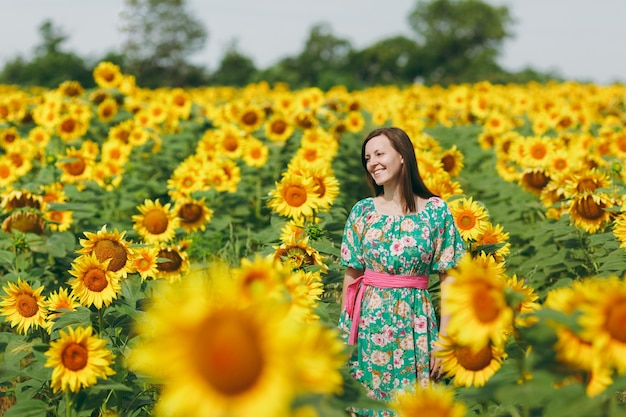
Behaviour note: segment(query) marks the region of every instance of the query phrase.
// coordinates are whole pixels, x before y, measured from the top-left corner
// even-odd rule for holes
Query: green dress
[[[379,288],[368,286],[365,291],[362,302],[357,345],[349,361],[350,372],[355,379],[365,386],[370,397],[385,401],[390,401],[395,391],[418,383],[425,387],[429,381],[429,360],[438,332],[437,319],[428,290],[409,288]],[[465,252],[464,243],[457,229],[447,203],[438,197],[431,197],[420,212],[403,215],[387,215],[376,212],[373,198],[369,197],[359,201],[353,207],[345,225],[341,249],[341,265],[361,270],[369,269],[379,272],[398,275],[428,275],[446,271],[454,267]],[[347,341],[352,320],[344,309],[338,323],[344,337]],[[372,410],[355,410],[359,415],[372,416],[394,416],[389,409]]]

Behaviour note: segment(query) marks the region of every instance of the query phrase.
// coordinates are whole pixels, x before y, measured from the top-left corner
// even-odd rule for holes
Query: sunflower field
[[[430,190],[447,200],[468,252],[455,271],[446,305],[452,315],[439,352],[446,378],[433,386],[400,392],[391,404],[399,416],[626,416],[626,86],[565,83],[492,86],[489,82],[449,86],[380,86],[354,92],[338,86],[326,91],[260,83],[240,88],[221,87],[144,89],[112,63],[101,62],[92,73],[98,87],[90,91],[70,80],[51,90],[0,85],[0,416],[107,416],[342,417],[349,406],[378,407],[346,371],[350,351],[336,328],[344,269],[339,262],[343,227],[352,204],[369,195],[360,159],[361,140],[374,128],[393,125],[403,128],[413,141],[421,174]],[[441,303],[435,278],[429,287],[437,307]]]

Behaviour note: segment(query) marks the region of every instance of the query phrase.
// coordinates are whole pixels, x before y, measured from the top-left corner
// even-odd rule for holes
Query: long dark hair
[[[436,195],[429,190],[420,175],[414,148],[412,143],[409,137],[405,131],[396,127],[383,127],[370,132],[363,141],[361,154],[363,167],[366,171],[366,180],[376,196],[383,194],[383,186],[377,185],[372,177],[367,170],[367,162],[365,156],[365,146],[371,139],[377,136],[383,135],[387,137],[395,150],[401,155],[405,163],[401,165],[400,178],[400,184],[401,196],[404,201],[404,210],[410,213],[416,211],[416,205],[414,195],[427,199]]]

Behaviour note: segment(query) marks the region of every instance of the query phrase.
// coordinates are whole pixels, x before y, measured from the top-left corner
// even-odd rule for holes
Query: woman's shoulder
[[[356,214],[361,214],[369,210],[374,207],[374,198],[372,197],[367,197],[357,201],[353,206],[351,211]]]
[[[438,212],[442,212],[449,211],[449,207],[447,202],[443,199],[440,197],[436,196],[432,196],[427,200],[427,204],[431,207],[436,211]]]

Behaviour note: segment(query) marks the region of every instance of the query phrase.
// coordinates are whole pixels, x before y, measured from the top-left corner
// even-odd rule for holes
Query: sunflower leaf
[[[48,407],[46,403],[40,400],[32,399],[23,400],[16,403],[4,413],[4,417],[45,417]]]

